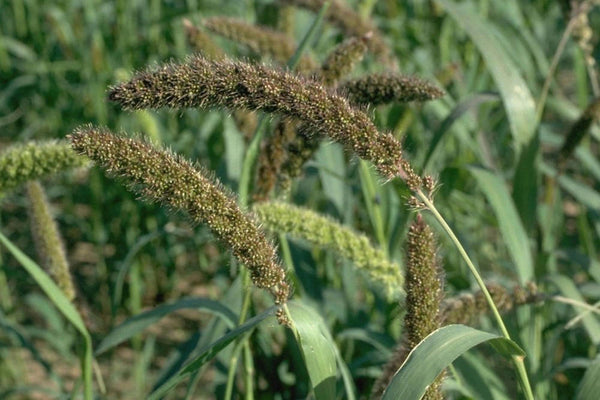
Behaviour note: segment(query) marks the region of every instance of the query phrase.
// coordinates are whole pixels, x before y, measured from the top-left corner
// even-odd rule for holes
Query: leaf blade
[[[382,400],[402,399],[407,400],[420,400],[427,388],[440,373],[458,357],[473,347],[484,342],[495,341],[504,343],[500,347],[505,349],[504,355],[516,356],[523,356],[523,352],[515,343],[501,336],[471,328],[463,325],[449,325],[435,331],[428,336],[411,351],[406,360],[395,375],[383,395]]]
[[[504,49],[482,19],[464,3],[459,5],[450,0],[438,0],[453,19],[466,31],[481,53],[501,95],[509,122],[512,134],[518,149],[530,142],[534,136],[536,125],[535,103],[529,89],[519,73],[518,69],[508,56]]]

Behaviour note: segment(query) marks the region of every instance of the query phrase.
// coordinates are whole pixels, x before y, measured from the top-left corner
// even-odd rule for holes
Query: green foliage
[[[0,7],[0,322],[0,397],[173,398],[366,398],[411,324],[403,322],[405,311],[424,312],[426,305],[410,299],[391,300],[388,295],[409,275],[405,248],[415,207],[434,232],[445,277],[440,321],[471,325],[443,327],[417,344],[385,393],[390,398],[418,398],[445,368],[442,396],[449,399],[485,398],[592,399],[599,391],[597,345],[600,340],[600,189],[597,56],[598,9],[591,0],[577,2],[538,0],[528,2],[319,0],[53,2],[13,0]],[[62,236],[76,296],[73,302],[59,279],[33,263],[40,238],[31,232],[27,209],[38,179],[46,190],[45,212],[54,216],[54,234],[39,230],[46,241]],[[77,154],[64,139],[83,123],[114,132],[140,132],[152,140],[109,136],[123,148],[101,141],[77,146],[99,164]],[[252,290],[252,279],[276,271],[261,284],[271,291]],[[486,282],[489,296],[477,288],[472,272]],[[75,134],[92,138],[99,128],[86,128]],[[280,326],[274,316],[290,321],[290,327]],[[262,229],[277,231],[272,239],[261,233]],[[278,211],[274,222],[264,213]]]

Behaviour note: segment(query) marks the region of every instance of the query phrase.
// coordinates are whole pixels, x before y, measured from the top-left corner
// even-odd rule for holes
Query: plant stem
[[[558,65],[559,60],[564,51],[567,41],[569,38],[577,20],[576,15],[577,17],[581,11],[582,13],[583,4],[580,4],[577,10],[574,10],[557,47],[555,52],[546,78],[543,87],[538,103],[536,113],[537,125],[540,122],[551,82],[555,71]],[[592,85],[594,88],[594,83],[592,80]],[[590,79],[594,79],[591,75]]]
[[[385,235],[385,231],[383,219],[381,211],[381,207],[379,203],[376,199],[377,195],[376,189],[373,177],[368,165],[364,160],[360,160],[359,165],[359,174],[361,181],[361,186],[365,200],[365,201],[377,239],[382,250],[388,253],[388,244]]]
[[[246,208],[249,203],[250,180],[253,175],[255,163],[257,159],[260,148],[260,144],[264,135],[267,120],[265,115],[260,116],[255,132],[246,152],[242,168],[239,185],[239,203],[242,208]],[[248,399],[253,399],[253,383],[252,379],[253,371],[253,366],[251,358],[251,353],[248,342],[248,336],[245,336],[236,342],[236,346],[233,352],[229,368],[226,388],[225,399],[230,399],[232,394],[233,383],[235,376],[235,372],[239,358],[239,353],[242,348],[244,349],[246,376],[246,395]],[[287,64],[288,68],[292,70],[296,67],[302,55],[315,35],[317,30],[324,18],[330,2],[326,2],[321,9],[290,60]],[[250,305],[250,280],[246,269],[242,269],[244,297],[239,319],[238,325],[244,324]],[[286,311],[289,318],[289,314],[286,307]]]
[[[503,335],[507,339],[512,340],[497,308],[486,286],[477,269],[459,240],[450,227],[429,198],[419,189],[415,194],[426,206],[431,212],[455,245],[470,270],[481,290]],[[519,377],[525,396],[529,400],[534,400],[532,391],[524,364],[522,357],[513,356],[513,362],[515,363]]]

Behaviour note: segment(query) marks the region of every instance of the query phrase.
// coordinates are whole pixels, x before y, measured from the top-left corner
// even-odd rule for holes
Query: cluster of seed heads
[[[285,71],[254,64],[228,60],[210,60],[196,55],[181,64],[169,64],[137,74],[130,81],[111,87],[108,98],[118,103],[127,110],[165,107],[176,108],[196,107],[205,108],[222,107],[270,112],[297,119],[313,131],[327,136],[339,142],[362,158],[371,161],[383,176],[389,179],[401,176],[413,190],[421,186],[421,180],[403,156],[401,143],[390,133],[380,133],[365,113],[352,107],[345,98],[329,91],[316,82]]]

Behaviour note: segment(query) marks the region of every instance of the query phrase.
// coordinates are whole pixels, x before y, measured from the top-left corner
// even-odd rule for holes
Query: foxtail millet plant
[[[236,258],[248,268],[252,281],[257,287],[267,289],[272,295],[277,305],[284,306],[289,296],[289,289],[284,270],[277,261],[276,250],[250,215],[241,211],[236,202],[218,183],[209,178],[207,173],[181,157],[164,150],[157,149],[144,141],[117,136],[104,129],[88,125],[76,129],[69,137],[73,148],[78,152],[85,155],[104,168],[108,173],[122,177],[130,188],[149,200],[158,202],[178,211],[185,211],[195,223],[204,223],[208,225],[217,238],[228,246]],[[280,322],[285,324],[289,322],[280,307],[277,315]]]
[[[387,255],[380,249],[374,247],[367,237],[339,224],[328,218],[307,209],[281,202],[264,202],[253,205],[253,210],[256,214],[259,221],[270,231],[286,234],[305,240],[314,245],[331,249],[353,262],[356,267],[374,283],[385,291],[387,298],[397,300],[402,292],[403,278],[401,268],[398,264],[389,261]]]
[[[296,124],[292,120],[284,118],[278,122],[270,136],[263,141],[262,150],[258,156],[256,173],[254,201],[265,201],[278,182],[281,178],[281,169],[284,164],[291,156],[289,151],[286,147],[297,139]]]
[[[68,300],[73,301],[75,297],[75,291],[63,243],[55,221],[51,213],[47,198],[42,185],[37,181],[31,181],[26,184],[28,201],[29,201],[28,215],[35,246],[41,266],[45,268]]]
[[[370,32],[358,37],[351,37],[338,44],[329,54],[315,74],[315,79],[320,80],[324,86],[330,87],[335,85],[340,79],[352,71],[355,65],[362,59],[368,48],[368,44],[372,38],[372,33]]]
[[[169,64],[137,74],[130,81],[111,87],[108,98],[128,110],[167,107],[176,108],[199,107],[204,108],[223,107],[271,112],[298,119],[314,132],[321,133],[342,144],[362,158],[371,161],[381,174],[388,179],[400,176],[412,190],[418,190],[422,182],[403,155],[401,143],[390,133],[380,133],[365,113],[352,107],[345,98],[328,91],[320,84],[288,72],[259,65],[227,60],[208,60],[200,56],[195,56],[180,64]]]
[[[374,106],[396,102],[400,103],[417,101],[421,102],[436,99],[443,96],[444,92],[434,85],[422,79],[394,74],[376,74],[357,78],[342,83],[335,89],[339,94],[347,98],[353,106]],[[282,170],[283,179],[288,181],[298,176],[303,165],[314,153],[318,146],[318,137],[310,132],[310,128],[301,125],[293,142],[288,145],[289,156]],[[318,76],[326,77],[337,67],[333,67],[329,70],[322,71]],[[356,45],[352,52],[355,57],[360,54]],[[339,61],[345,61],[348,57],[340,57]]]
[[[72,150],[68,143],[59,141],[48,141],[46,142],[32,142],[25,144],[12,146],[0,154],[0,196],[28,181],[35,180],[54,174],[78,167],[84,166],[89,163],[88,159],[77,154]]]
[[[440,307],[443,296],[443,283],[442,272],[437,255],[437,245],[433,232],[419,213],[409,229],[406,243],[405,284],[406,297],[405,302],[406,312],[402,331],[403,339],[394,352],[393,356],[385,366],[382,374],[373,387],[372,398],[380,398],[395,373],[405,361],[410,351],[430,334],[441,326]],[[429,387],[422,398],[428,400],[440,400],[444,398],[441,389],[442,373]]]

